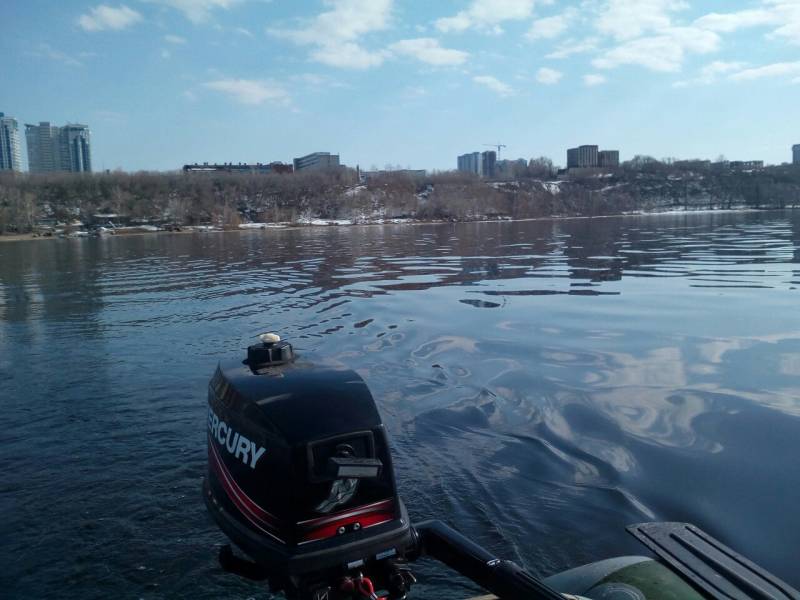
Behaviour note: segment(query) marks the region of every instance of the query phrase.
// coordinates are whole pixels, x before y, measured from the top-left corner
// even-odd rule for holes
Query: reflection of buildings
[[[30,172],[54,172],[58,171],[75,172],[91,172],[90,131],[87,125],[73,124],[68,124],[62,127],[53,126],[48,122],[40,122],[39,125],[26,124],[26,137]]]
[[[21,171],[21,154],[19,133],[17,120],[12,117],[7,117],[0,111],[0,170],[4,170]]]

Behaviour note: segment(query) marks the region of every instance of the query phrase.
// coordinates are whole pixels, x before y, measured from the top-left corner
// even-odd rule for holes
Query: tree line
[[[640,156],[607,173],[582,175],[555,180],[556,170],[551,160],[541,156],[491,182],[457,171],[435,173],[420,177],[388,172],[360,184],[354,170],[309,171],[291,174],[191,173],[20,174],[0,173],[0,232],[31,232],[44,220],[66,223],[75,220],[85,221],[93,215],[118,215],[165,224],[235,226],[242,222],[298,222],[305,218],[369,220],[396,218],[461,220],[500,217],[520,218],[559,215],[593,215],[681,207],[694,208],[747,206],[757,208],[782,208],[800,205],[800,168],[788,165],[747,172],[693,168],[691,163],[673,163]]]

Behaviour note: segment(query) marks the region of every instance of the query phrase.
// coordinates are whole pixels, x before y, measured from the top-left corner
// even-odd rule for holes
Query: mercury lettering
[[[257,463],[267,449],[260,447],[243,435],[235,431],[215,414],[211,408],[209,408],[208,421],[208,425],[211,437],[237,459],[241,460],[245,464],[255,469]]]

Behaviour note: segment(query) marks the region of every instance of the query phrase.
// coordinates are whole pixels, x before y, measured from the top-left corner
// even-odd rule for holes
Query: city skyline
[[[733,160],[761,159],[774,164],[791,161],[790,149],[800,136],[784,125],[800,121],[800,108],[794,100],[800,87],[800,61],[795,61],[800,29],[800,5],[792,0],[736,0],[721,7],[715,2],[604,0],[565,1],[495,0],[426,3],[419,0],[310,0],[295,3],[236,0],[156,0],[103,4],[71,0],[55,5],[17,1],[5,10],[10,33],[0,40],[0,48],[12,59],[0,101],[0,109],[21,123],[41,121],[91,123],[95,169],[174,170],[189,162],[285,162],[321,147],[341,155],[343,163],[368,168],[390,164],[446,170],[463,150],[501,141],[506,157],[549,156],[562,165],[564,149],[592,139],[622,151],[621,161],[638,154],[666,157],[713,159],[722,154]]]

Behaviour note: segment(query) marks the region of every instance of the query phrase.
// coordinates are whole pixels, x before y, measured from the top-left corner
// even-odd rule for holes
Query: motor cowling
[[[227,536],[262,568],[268,577],[326,578],[329,572],[346,571],[359,565],[402,555],[411,538],[406,510],[397,494],[387,436],[373,398],[363,379],[355,372],[330,362],[296,359],[291,345],[267,335],[262,343],[249,347],[246,361],[220,362],[208,386],[208,471],[203,491],[208,509]]]

